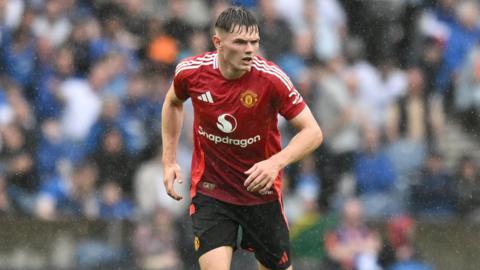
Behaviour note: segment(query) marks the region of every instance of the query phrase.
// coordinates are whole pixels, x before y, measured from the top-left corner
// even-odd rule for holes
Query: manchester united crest
[[[194,247],[195,251],[198,251],[200,247],[200,241],[198,237],[196,236],[195,235],[194,242]]]
[[[254,92],[251,90],[247,90],[240,95],[240,99],[243,105],[247,108],[252,108],[257,103],[258,99],[258,95]]]

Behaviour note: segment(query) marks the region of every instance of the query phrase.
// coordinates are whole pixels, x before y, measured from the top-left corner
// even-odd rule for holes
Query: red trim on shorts
[[[288,220],[286,214],[284,210],[282,197],[280,194],[278,200],[279,202],[282,214],[283,217],[287,226],[287,229],[290,230]]]
[[[288,229],[290,229],[289,226],[288,220],[285,213],[283,205],[282,192],[282,177],[283,173],[281,172],[275,181],[273,187],[277,195],[277,199],[280,205],[281,210],[283,217]]]

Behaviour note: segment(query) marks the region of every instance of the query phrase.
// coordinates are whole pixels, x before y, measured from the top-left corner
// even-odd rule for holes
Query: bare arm
[[[323,139],[322,132],[317,122],[308,107],[304,107],[306,108],[298,115],[289,122],[298,130],[298,133],[294,136],[286,147],[282,150],[268,159],[257,163],[245,172],[248,176],[244,184],[250,192],[266,193],[271,187],[280,170],[290,164],[299,160],[317,148],[321,143]]]
[[[164,185],[169,196],[176,200],[180,200],[183,198],[175,192],[173,188],[173,185],[175,181],[182,183],[180,166],[176,162],[176,152],[183,120],[183,102],[175,95],[173,83],[169,89],[165,98],[162,110],[162,145],[163,149],[162,154],[162,160],[164,172]]]

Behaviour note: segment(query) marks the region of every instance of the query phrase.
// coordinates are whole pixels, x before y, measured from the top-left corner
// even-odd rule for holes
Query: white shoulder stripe
[[[202,62],[207,62],[212,60],[214,58],[212,57],[205,58],[201,57],[203,58],[194,59],[186,61],[183,61],[178,64],[176,68],[178,69],[179,68],[186,66],[194,65],[204,63]]]
[[[203,62],[210,61],[214,58],[214,55],[209,55],[207,58],[207,56],[205,57],[194,59],[186,61],[183,61],[178,64],[177,67],[178,68],[189,65],[199,64]]]
[[[290,92],[293,86],[288,82],[281,76],[277,73],[271,70],[265,69],[264,67],[260,67],[255,63],[253,63],[252,67],[253,67],[260,71],[273,75],[282,81],[282,82]]]
[[[275,70],[282,76],[286,79],[289,79],[288,75],[285,74],[283,70],[281,70],[278,66],[267,63],[265,60],[261,60],[255,57],[254,62],[257,62],[259,65],[269,69],[273,69]]]
[[[201,57],[192,58],[188,60],[184,60],[179,63],[181,64],[187,64],[191,62],[198,61],[202,61],[211,59],[211,58],[215,57],[215,54],[207,54],[209,55],[205,55]]]
[[[271,65],[270,65],[264,61],[261,61],[255,58],[253,62],[257,64],[258,66],[270,71],[277,73],[280,76],[287,82],[289,86],[288,89],[293,88],[293,83],[292,85],[291,81],[287,75],[279,68],[275,66]]]
[[[212,58],[215,57],[216,54],[209,54],[205,55],[201,57],[192,58],[192,59],[185,61],[186,62],[198,60],[207,60]]]
[[[204,62],[199,64],[193,65],[184,66],[180,68],[178,68],[175,72],[175,76],[179,74],[182,71],[192,69],[196,69],[202,66],[206,66],[211,65],[215,62],[212,61],[208,61],[210,62]]]
[[[218,69],[218,55],[216,52],[214,55],[214,62],[213,67],[214,69]]]
[[[256,61],[254,61],[254,65],[255,65],[263,71],[269,71],[269,73],[275,75],[280,79],[286,84],[288,89],[290,90],[294,87],[288,76],[280,70],[280,69],[273,66],[265,65],[266,64],[263,65]]]

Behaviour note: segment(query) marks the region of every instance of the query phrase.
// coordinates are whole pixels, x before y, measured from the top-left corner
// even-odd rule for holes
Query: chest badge
[[[200,241],[198,237],[199,236],[195,236],[194,241],[194,245],[195,251],[198,251],[200,247]]]
[[[247,90],[240,94],[240,99],[243,105],[247,108],[252,108],[257,103],[258,99],[258,95],[254,92],[251,90]]]

